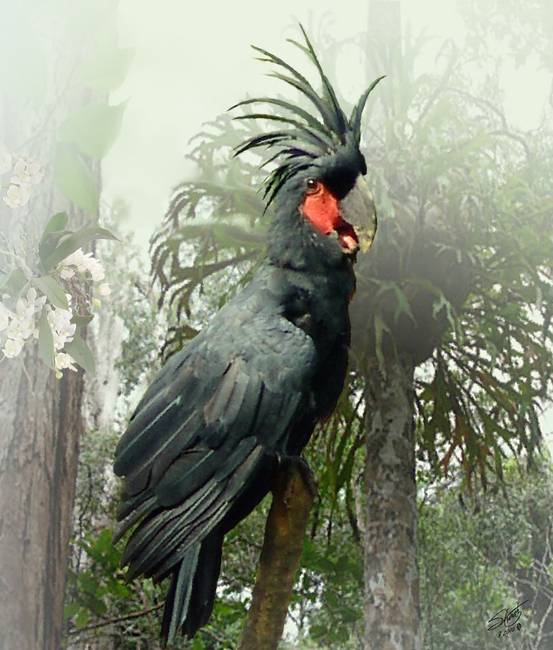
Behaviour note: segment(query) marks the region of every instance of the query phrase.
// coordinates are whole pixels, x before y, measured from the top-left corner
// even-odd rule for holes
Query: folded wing
[[[116,450],[115,473],[125,477],[123,500],[118,515],[117,539],[135,525],[124,554],[124,563],[129,565],[129,577],[144,575],[160,581],[183,558],[187,550],[221,523],[270,456],[285,449],[287,438],[300,415],[308,409],[311,400],[310,387],[317,355],[310,338],[284,318],[271,314],[251,314],[242,306],[220,312],[211,326],[165,366],[140,403]]]

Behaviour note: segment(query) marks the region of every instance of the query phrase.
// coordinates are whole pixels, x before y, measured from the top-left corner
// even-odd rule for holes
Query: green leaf
[[[106,528],[94,539],[91,542],[86,549],[87,554],[94,560],[98,562],[103,562],[104,558],[113,547],[111,542],[112,538],[112,531]]]
[[[98,194],[96,181],[90,170],[74,148],[60,143],[56,149],[54,164],[54,179],[57,186],[63,194],[79,207],[93,215],[97,215],[98,205]]]
[[[119,87],[126,77],[135,51],[129,47],[124,49],[111,47],[110,48],[97,54],[82,67],[81,72],[81,78],[85,85],[89,87],[104,93],[108,93]]]
[[[86,372],[93,373],[95,369],[95,365],[93,356],[87,344],[79,335],[75,335],[73,341],[65,345],[64,350],[66,352],[76,361],[78,365],[82,367]]]
[[[64,212],[59,212],[52,216],[47,223],[43,232],[43,237],[48,234],[54,232],[63,231],[68,223],[68,215]]]
[[[66,213],[60,212],[51,217],[46,226],[42,234],[39,245],[39,256],[42,264],[55,247],[60,238],[63,234],[68,221],[68,217]]]
[[[18,296],[21,291],[27,283],[27,277],[21,269],[16,268],[2,278],[2,282],[0,285],[1,289],[9,294],[14,298]]]
[[[80,607],[79,603],[78,603],[74,601],[67,603],[64,607],[64,619],[67,620],[71,619],[76,614]]]
[[[71,320],[71,322],[75,323],[78,327],[82,327],[87,325],[88,324],[93,320],[94,316],[93,314],[89,314],[85,315],[74,315]]]
[[[415,318],[413,314],[408,300],[404,291],[398,284],[394,283],[393,285],[393,289],[397,299],[397,303],[394,315],[394,322],[397,323],[398,319],[401,314],[405,314],[412,321],[415,326],[417,325]]]
[[[80,248],[84,247],[92,241],[98,239],[118,240],[108,229],[97,226],[89,226],[81,229],[73,233],[62,239],[54,251],[49,256],[44,263],[45,268],[49,270],[53,268],[63,260]]]
[[[525,553],[520,553],[517,559],[517,563],[518,567],[525,569],[529,569],[532,565],[533,561],[531,556]]]
[[[204,650],[205,646],[202,640],[199,636],[197,636],[193,639],[192,643],[191,650]]]
[[[51,368],[55,368],[55,359],[54,361],[55,354],[54,343],[52,331],[45,312],[43,311],[39,321],[39,337],[38,342],[39,350],[39,354],[44,363]]]
[[[96,159],[102,159],[112,146],[119,132],[126,103],[113,106],[102,104],[90,104],[69,117],[60,128],[58,134],[61,141],[74,143],[81,152]]]
[[[81,628],[86,626],[90,621],[90,613],[84,609],[80,609],[76,615],[74,619],[74,623],[77,628]]]
[[[32,284],[44,294],[52,304],[63,309],[68,309],[69,307],[64,288],[53,278],[50,276],[44,276],[32,279]]]

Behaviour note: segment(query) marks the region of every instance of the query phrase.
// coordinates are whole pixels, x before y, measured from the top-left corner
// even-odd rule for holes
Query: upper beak
[[[377,218],[375,205],[373,197],[363,176],[360,175],[351,191],[347,195],[341,202],[340,207],[341,214],[345,221],[352,225],[357,235],[361,252],[364,253],[368,251],[372,244],[376,233],[377,225]]]

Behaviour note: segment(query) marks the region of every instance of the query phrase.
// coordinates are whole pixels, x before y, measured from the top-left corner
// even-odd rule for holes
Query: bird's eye
[[[320,189],[321,183],[315,179],[309,177],[306,181],[306,185],[307,193],[311,194],[316,192]]]

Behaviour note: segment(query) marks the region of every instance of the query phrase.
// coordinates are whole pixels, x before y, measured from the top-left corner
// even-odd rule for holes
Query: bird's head
[[[306,78],[282,59],[267,51],[254,46],[261,60],[274,64],[280,70],[271,74],[290,85],[304,95],[316,109],[316,115],[284,99],[267,97],[242,101],[234,107],[256,104],[266,104],[285,110],[285,115],[271,112],[257,112],[239,116],[234,119],[263,119],[281,123],[283,128],[249,138],[236,149],[235,155],[259,147],[266,148],[272,152],[265,164],[276,162],[276,166],[267,177],[264,184],[264,196],[267,207],[274,201],[276,207],[273,229],[280,233],[281,244],[290,245],[294,238],[301,237],[304,250],[308,240],[334,257],[338,254],[354,258],[359,249],[365,252],[370,246],[376,233],[376,213],[373,198],[363,177],[367,171],[365,159],[360,150],[361,116],[368,97],[382,77],[376,79],[362,95],[348,118],[340,106],[335,92],[326,76],[304,29],[300,26],[306,45],[289,40],[304,52],[316,67],[322,83],[322,94],[318,94]]]

